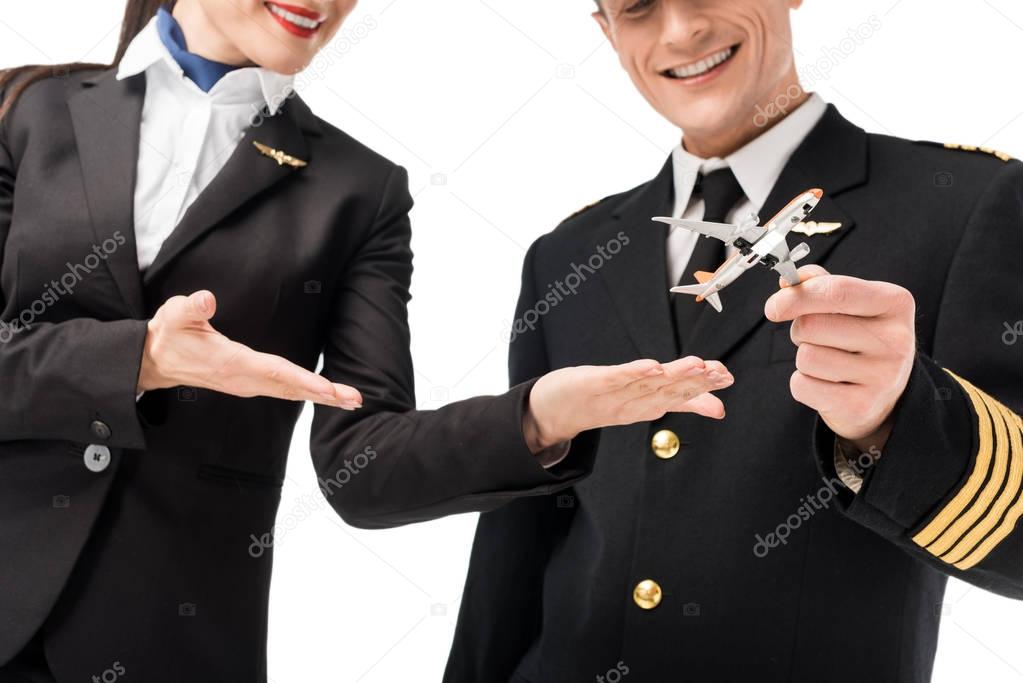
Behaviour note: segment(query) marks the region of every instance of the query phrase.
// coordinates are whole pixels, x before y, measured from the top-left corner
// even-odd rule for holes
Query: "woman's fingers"
[[[707,375],[707,370],[703,360],[695,356],[689,356],[664,364],[657,364],[658,372],[650,372],[631,380],[624,385],[619,382],[615,382],[615,387],[607,394],[616,395],[618,400],[628,400],[638,398],[659,390],[663,387],[682,380]],[[630,364],[618,366],[613,366],[607,370],[619,372]],[[624,372],[622,378],[625,378]]]
[[[650,359],[642,359],[623,364],[603,367],[597,366],[579,367],[589,373],[596,373],[600,378],[598,382],[600,393],[614,392],[638,382],[643,382],[663,376],[664,372],[662,365],[658,361]]]
[[[705,417],[719,419],[725,417],[725,408],[723,403],[720,398],[713,394],[709,393],[704,393],[676,407],[672,412],[690,412],[698,414]]]
[[[159,309],[158,313],[162,318],[161,322],[173,328],[183,328],[193,325],[208,322],[216,313],[216,297],[207,290],[200,290],[188,296],[176,296],[169,299]]]
[[[221,334],[209,324],[216,311],[216,297],[208,290],[200,290],[188,296],[175,296],[165,302],[150,321],[138,386],[141,391],[182,385],[199,387],[242,397],[263,396],[288,400],[307,400],[330,406],[354,409],[362,406],[362,395],[350,386],[335,383],[280,356],[258,352]]]
[[[731,378],[731,374],[723,364],[718,361],[704,361],[697,358],[698,364],[691,362],[687,357],[664,365],[666,376],[672,381],[679,381],[695,377],[707,377],[713,382],[720,378]]]
[[[718,361],[705,361],[695,356],[688,356],[659,366],[662,372],[656,375],[646,374],[617,389],[604,394],[602,398],[621,408],[621,414],[631,421],[638,421],[648,415],[662,414],[676,410],[677,406],[703,393],[725,388],[733,383],[734,379],[725,366]],[[627,366],[615,366],[607,370],[617,371]]]
[[[531,450],[536,452],[551,445],[571,439],[586,430],[653,420],[673,411],[693,412],[710,417],[721,417],[725,410],[718,399],[699,397],[709,392],[727,387],[735,380],[721,363],[690,356],[663,364],[648,359],[615,366],[584,366],[564,368],[550,372],[537,380],[530,393],[528,410],[523,419],[523,430]]]
[[[626,424],[657,419],[669,412],[700,412],[691,409],[690,402],[703,395],[709,395],[709,392],[725,388],[733,383],[734,379],[729,375],[720,375],[715,379],[708,373],[694,377],[687,377],[665,383],[657,389],[632,398],[622,397],[624,401],[619,412],[621,423]],[[695,405],[702,408],[712,407],[705,401]],[[717,418],[717,414],[708,416]]]
[[[718,361],[704,361],[694,357],[680,359],[664,365],[666,380],[664,384],[669,389],[659,388],[662,392],[668,391],[677,394],[685,393],[692,396],[709,391],[724,388],[734,382],[734,378],[724,365]],[[694,358],[695,362],[689,359]]]
[[[337,400],[345,404],[349,404],[355,408],[362,407],[363,399],[361,393],[353,387],[338,383],[332,384],[334,394]]]
[[[362,398],[358,391],[344,385],[335,385],[324,377],[299,366],[282,357],[255,351],[238,343],[237,352],[221,370],[224,380],[221,391],[240,396],[264,396],[289,400],[308,400],[316,403],[349,409],[361,408]]]

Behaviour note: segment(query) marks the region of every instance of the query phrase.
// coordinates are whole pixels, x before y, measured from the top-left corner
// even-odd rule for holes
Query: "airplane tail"
[[[698,301],[702,300],[706,300],[716,311],[720,312],[724,309],[718,292],[712,292],[708,294],[704,294],[706,286],[701,283],[690,285],[673,287],[670,291],[674,293],[690,294],[696,296]]]

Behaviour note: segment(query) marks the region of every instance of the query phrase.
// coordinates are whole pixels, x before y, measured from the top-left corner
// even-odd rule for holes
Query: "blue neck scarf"
[[[184,35],[179,23],[165,7],[160,7],[158,11],[157,28],[161,40],[187,77],[205,92],[209,92],[216,82],[227,73],[240,67],[210,60],[190,52],[188,52]]]

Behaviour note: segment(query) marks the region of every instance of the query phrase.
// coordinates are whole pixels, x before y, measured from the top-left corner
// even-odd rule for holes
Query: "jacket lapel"
[[[666,362],[677,357],[668,296],[666,257],[667,225],[650,221],[654,215],[664,215],[671,210],[674,192],[672,162],[670,158],[659,173],[651,182],[644,185],[619,207],[614,215],[617,220],[610,221],[597,234],[589,253],[595,253],[622,230],[629,240],[618,254],[605,261],[599,272],[614,302],[619,317],[642,356]]]
[[[120,247],[110,252],[105,262],[132,316],[136,318],[146,317],[142,285],[138,267],[134,230],[134,191],[137,166],[141,116],[145,91],[145,79],[141,75],[118,81],[112,69],[93,78],[82,80],[81,89],[69,96],[68,103],[83,175],[83,181],[95,242],[98,246],[120,233],[126,240]]]
[[[813,263],[821,264],[835,247],[854,227],[853,219],[839,205],[841,193],[865,182],[867,174],[867,137],[864,131],[842,117],[833,105],[829,105],[823,117],[797,149],[781,174],[759,214],[765,222],[798,194],[808,188],[820,187],[825,194],[809,217],[812,221],[841,223],[842,227],[833,232],[809,236],[791,233],[787,237],[790,248],[804,240],[812,250],[797,266]],[[724,310],[720,314],[707,305],[698,318],[693,330],[689,347],[694,354],[706,359],[721,359],[766,319],[762,310],[768,297],[779,288],[777,272],[758,266],[746,273],[721,293]]]
[[[199,195],[171,234],[163,244],[154,261],[143,275],[143,282],[148,285],[184,251],[237,209],[261,193],[266,192],[278,182],[303,170],[286,163],[281,163],[261,153],[254,145],[254,141],[309,163],[309,149],[300,121],[306,122],[312,115],[297,97],[291,98],[276,115],[265,118],[261,124],[249,128],[225,165],[212,181]],[[311,132],[316,130],[311,120],[308,127]]]

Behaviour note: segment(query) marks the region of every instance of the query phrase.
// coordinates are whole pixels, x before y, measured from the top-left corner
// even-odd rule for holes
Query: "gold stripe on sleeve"
[[[992,454],[992,419],[979,392],[970,382],[945,369],[963,388],[969,397],[978,418],[979,434],[979,445],[975,460],[974,468],[963,486],[946,506],[919,532],[912,539],[918,546],[927,547],[961,514],[980,489],[987,476]]]
[[[960,561],[953,563],[956,568],[963,570],[968,570],[980,562],[1003,540],[1012,532],[1023,513],[1023,496],[1017,498],[1006,514],[1004,519],[995,531],[990,535],[968,555]],[[1011,427],[1014,421],[1016,427],[1010,429],[1012,440],[1012,447],[1015,458],[1023,458],[1023,439],[1020,434],[1023,430],[1023,419],[1017,414],[1005,407],[1006,418]]]
[[[952,526],[958,528],[955,538],[951,538],[939,548],[937,544],[927,549],[940,556],[943,561],[953,563],[960,560],[988,534],[995,526],[1018,492],[1021,473],[1019,448],[1010,448],[1010,432],[1014,432],[1015,423],[1005,414],[1003,406],[990,396],[981,391],[982,396],[995,424],[996,456],[992,475],[974,506]],[[995,503],[989,506],[993,499]],[[1003,482],[1007,483],[1002,489]]]

